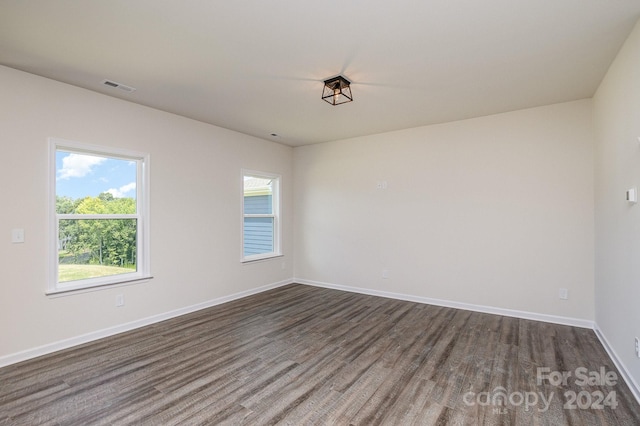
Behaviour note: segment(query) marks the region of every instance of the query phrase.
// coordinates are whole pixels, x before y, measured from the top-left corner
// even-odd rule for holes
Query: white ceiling
[[[628,34],[640,16],[640,0],[333,0],[315,1],[289,0],[0,0],[0,64],[255,136],[296,146],[456,120],[591,97]],[[341,73],[352,81],[354,102],[333,107],[320,99],[323,80]],[[137,89],[133,94],[103,86],[105,78]]]

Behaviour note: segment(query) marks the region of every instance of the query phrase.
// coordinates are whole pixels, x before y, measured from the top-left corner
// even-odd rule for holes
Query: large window
[[[53,293],[134,281],[149,278],[148,217],[148,155],[122,150],[84,145],[73,142],[51,139],[50,143],[51,179],[51,274],[48,292]]]
[[[280,176],[259,172],[244,171],[243,176],[243,246],[242,261],[249,261],[267,258],[281,255],[280,246],[279,215],[279,194]]]

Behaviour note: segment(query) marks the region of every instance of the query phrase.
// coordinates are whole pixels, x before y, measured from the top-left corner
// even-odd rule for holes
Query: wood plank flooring
[[[0,369],[0,425],[269,425],[273,424],[370,425],[640,425],[640,407],[591,330],[433,306],[294,284],[101,340]],[[581,366],[587,375],[603,370],[617,376],[616,384],[582,383]],[[539,368],[549,368],[548,379],[539,380]],[[557,372],[571,372],[571,376],[562,382]]]

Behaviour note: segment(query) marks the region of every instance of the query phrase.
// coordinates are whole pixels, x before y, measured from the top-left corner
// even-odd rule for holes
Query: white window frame
[[[50,240],[49,247],[50,255],[49,278],[46,294],[67,293],[132,283],[152,278],[150,271],[149,207],[149,180],[150,154],[117,148],[100,146],[54,138],[49,138],[49,180]],[[56,213],[56,155],[58,151],[135,161],[137,166],[136,197],[136,215],[65,215]],[[60,220],[67,219],[131,219],[136,218],[137,223],[136,238],[136,271],[129,273],[64,282],[58,282],[58,225]]]
[[[243,169],[241,177],[242,186],[241,187],[241,197],[242,201],[241,210],[241,262],[245,263],[250,262],[278,257],[282,256],[281,246],[280,207],[280,199],[281,175],[267,172]],[[268,217],[273,218],[273,252],[244,256],[244,221],[245,217]],[[245,176],[249,176],[259,178],[270,179],[274,181],[272,188],[272,214],[245,214],[244,199],[244,180]]]

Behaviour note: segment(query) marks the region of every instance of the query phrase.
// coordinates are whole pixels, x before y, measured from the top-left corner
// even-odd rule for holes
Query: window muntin
[[[90,146],[67,141],[51,140],[52,187],[51,274],[48,293],[76,290],[149,278],[148,263],[148,205],[147,201],[148,171],[148,155],[121,150]]]
[[[279,194],[280,176],[266,173],[244,171],[243,176],[243,194],[242,261],[248,261],[262,259],[281,255],[280,249],[279,218]]]

